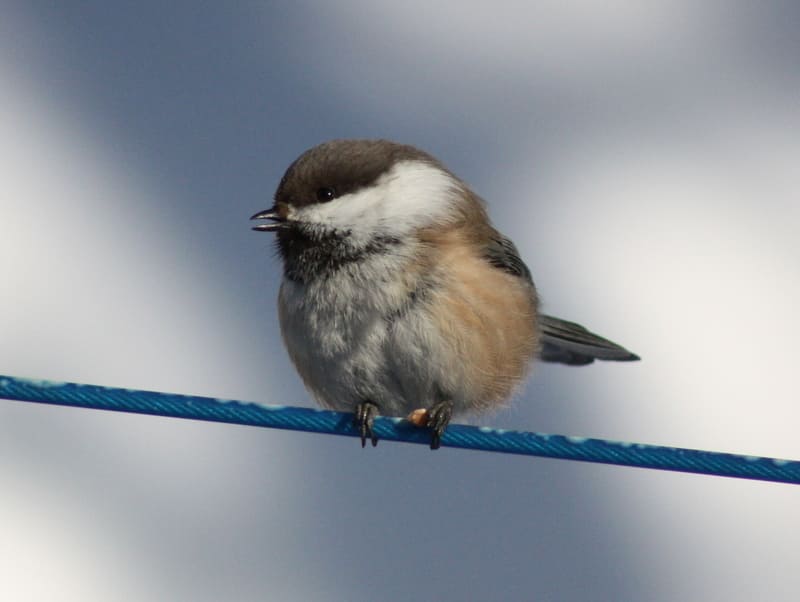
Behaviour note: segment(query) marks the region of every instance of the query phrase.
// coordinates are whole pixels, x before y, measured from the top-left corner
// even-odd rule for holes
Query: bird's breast
[[[433,261],[387,271],[384,257],[370,267],[346,270],[333,277],[301,283],[285,279],[280,291],[279,310],[283,338],[290,355],[306,385],[325,407],[349,410],[362,399],[374,400],[385,414],[402,414],[444,397],[453,400],[456,411],[480,411],[504,402],[524,377],[537,347],[536,296],[530,282],[492,266],[466,245],[439,245]]]
[[[289,354],[304,382],[323,406],[347,411],[364,398],[379,402],[383,406],[397,406],[401,394],[397,386],[397,377],[390,364],[394,320],[405,313],[407,306],[413,302],[414,292],[409,289],[401,271],[390,271],[380,264],[366,269],[357,269],[353,266],[330,277],[305,283],[284,279],[279,295],[279,313],[282,336]]]

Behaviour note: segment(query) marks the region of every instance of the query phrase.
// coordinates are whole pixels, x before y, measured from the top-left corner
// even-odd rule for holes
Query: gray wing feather
[[[485,257],[491,264],[507,272],[520,277],[532,283],[532,277],[529,269],[520,256],[518,250],[512,241],[495,230],[495,234],[490,241],[485,250]]]
[[[619,345],[589,331],[578,324],[546,315],[539,315],[539,324],[541,335],[541,343],[540,360],[547,362],[553,362],[571,365],[583,365],[591,363],[596,359],[615,361],[634,361],[640,358]],[[521,258],[515,244],[496,230],[485,250],[485,257],[492,265],[509,273],[524,279],[533,285],[532,277],[529,269]]]

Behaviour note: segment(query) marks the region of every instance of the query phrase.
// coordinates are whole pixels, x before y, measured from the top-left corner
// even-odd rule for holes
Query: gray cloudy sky
[[[299,405],[310,404],[279,343],[274,303],[280,274],[267,236],[249,232],[248,215],[266,207],[283,169],[305,148],[331,137],[386,137],[417,145],[435,154],[486,198],[496,225],[516,241],[535,276],[549,312],[586,324],[643,355],[637,365],[541,366],[513,406],[484,422],[512,428],[798,458],[797,347],[799,320],[800,136],[799,11],[789,3],[618,2],[567,8],[560,2],[250,3],[51,3],[8,0],[0,8],[0,157],[2,161],[0,263],[0,373]],[[317,600],[504,599],[581,600],[794,600],[800,588],[798,490],[789,486],[458,451],[386,443],[362,452],[356,440],[0,401],[1,598],[12,600]]]

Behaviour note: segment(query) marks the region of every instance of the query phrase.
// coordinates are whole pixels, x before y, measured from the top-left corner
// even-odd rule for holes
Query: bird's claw
[[[367,437],[371,440],[372,446],[375,447],[378,441],[377,437],[373,432],[374,419],[378,414],[378,406],[374,403],[369,401],[365,401],[359,403],[356,407],[354,422],[359,429],[361,440],[362,448],[365,448]]]
[[[453,411],[453,405],[452,401],[441,401],[436,403],[428,410],[427,425],[433,432],[430,447],[433,450],[440,448],[441,439],[451,419]]]

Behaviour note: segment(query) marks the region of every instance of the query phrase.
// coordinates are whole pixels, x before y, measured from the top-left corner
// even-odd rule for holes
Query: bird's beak
[[[263,219],[267,220],[271,220],[271,223],[262,223],[252,227],[253,230],[258,231],[263,231],[267,232],[277,230],[284,226],[286,222],[286,218],[280,213],[277,206],[273,206],[272,208],[254,214],[250,219],[253,220],[259,220]]]

